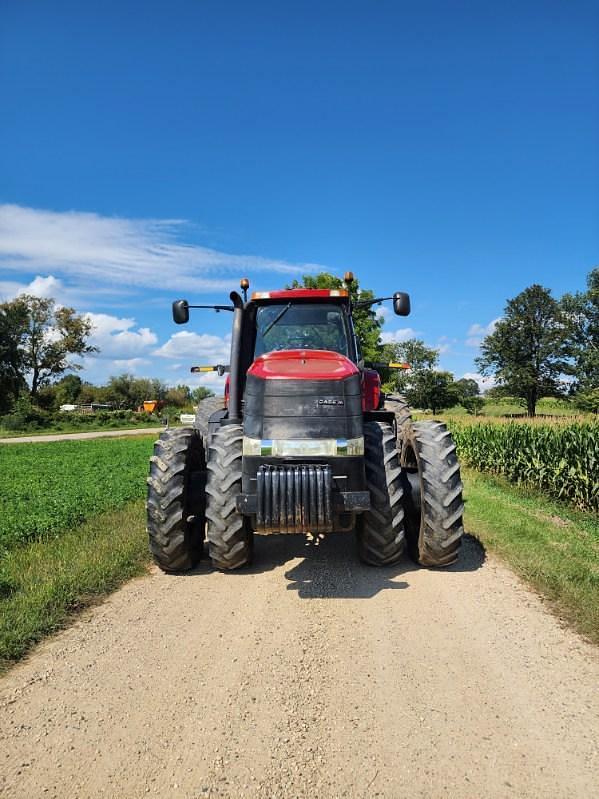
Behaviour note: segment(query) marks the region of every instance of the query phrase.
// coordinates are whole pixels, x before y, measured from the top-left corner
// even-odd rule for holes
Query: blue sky
[[[54,297],[91,315],[101,355],[87,360],[84,376],[96,382],[124,370],[190,384],[189,365],[226,357],[229,316],[197,312],[186,329],[173,326],[169,302],[180,295],[202,302],[221,301],[245,274],[255,289],[275,288],[320,266],[339,275],[351,268],[365,286],[383,294],[405,289],[412,295],[413,313],[407,320],[387,315],[384,328],[388,339],[417,335],[442,350],[441,365],[460,376],[473,372],[478,342],[511,297],[535,281],[559,294],[584,288],[585,276],[599,261],[599,5],[580,2],[280,2],[107,2],[46,2],[3,0],[0,13],[0,297],[6,299],[25,289]]]

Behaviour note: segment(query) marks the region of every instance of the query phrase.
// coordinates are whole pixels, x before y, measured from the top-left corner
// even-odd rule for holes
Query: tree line
[[[46,411],[57,411],[61,405],[108,405],[115,409],[134,410],[146,400],[157,400],[168,406],[179,408],[190,406],[213,392],[201,386],[193,390],[183,384],[171,387],[159,379],[136,377],[130,374],[111,376],[105,385],[95,385],[85,381],[76,373],[84,369],[76,357],[98,352],[98,348],[88,343],[93,327],[85,315],[77,314],[73,308],[58,306],[52,298],[41,298],[24,294],[11,301],[0,304],[0,414],[8,414],[29,404]]]
[[[586,290],[554,298],[550,290],[536,283],[507,301],[502,318],[483,342],[476,362],[483,375],[495,377],[494,397],[509,396],[518,399],[533,417],[539,400],[545,397],[567,398],[583,411],[599,411],[599,267],[588,274]],[[92,385],[74,374],[83,368],[76,358],[99,351],[88,341],[93,328],[87,317],[48,298],[24,295],[0,304],[0,414],[10,413],[20,401],[52,411],[64,404],[106,404],[121,409],[134,409],[150,398],[179,408],[195,403],[212,392],[204,388],[191,389],[184,383],[171,388],[160,380],[123,374],[112,377],[103,386]],[[412,407],[438,412],[461,403],[470,413],[478,413],[483,405],[477,381],[470,379],[455,380],[453,373],[438,369],[440,351],[415,338],[399,343],[382,343],[382,323],[375,306],[356,308],[354,319],[365,362],[407,362],[411,369],[400,372],[381,370],[384,391],[402,393]],[[304,276],[302,282],[294,281],[291,287],[340,288],[343,281],[329,273]],[[375,298],[371,290],[361,289],[356,279],[349,288],[353,300]]]

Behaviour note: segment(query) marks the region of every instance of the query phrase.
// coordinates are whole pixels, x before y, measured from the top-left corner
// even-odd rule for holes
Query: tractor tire
[[[386,407],[393,412],[395,416],[395,420],[397,436],[397,448],[400,455],[403,447],[403,430],[405,425],[412,422],[411,411],[408,404],[403,396],[399,395],[388,395],[386,399]]]
[[[422,421],[404,426],[404,444],[400,458],[404,483],[404,505],[406,513],[406,530],[409,553],[413,560],[423,566],[440,567],[448,566],[457,560],[463,533],[463,512],[462,485],[455,444],[450,433],[442,422]]]
[[[198,403],[194,424],[194,428],[199,431],[203,441],[206,452],[208,447],[207,442],[209,423],[210,416],[217,411],[224,409],[224,402],[223,397],[213,396],[205,398]]]
[[[359,557],[366,563],[376,566],[383,566],[392,564],[399,560],[403,553],[405,544],[404,515],[402,500],[403,491],[400,477],[401,473],[393,426],[385,422],[366,422],[364,426],[366,483],[371,497],[371,508],[359,517],[356,527]]]
[[[155,443],[153,455],[150,459],[150,474],[147,480],[148,486],[146,507],[147,513],[147,528],[150,550],[158,566],[167,573],[183,572],[193,568],[202,556],[205,525],[205,501],[204,488],[206,477],[206,467],[204,451],[201,438],[193,428],[172,428],[163,432]]]
[[[209,446],[207,468],[208,475],[206,488],[207,500],[206,514],[209,551],[213,566],[218,569],[227,571],[239,568],[251,562],[253,551],[253,533],[248,519],[238,512],[236,505],[236,498],[241,492],[242,470],[242,426],[237,424],[228,424],[216,429]]]

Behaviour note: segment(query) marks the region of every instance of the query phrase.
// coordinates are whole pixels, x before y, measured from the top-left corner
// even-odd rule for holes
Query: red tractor
[[[322,533],[355,530],[360,559],[376,567],[395,563],[407,548],[414,561],[427,566],[447,566],[456,560],[461,542],[463,505],[459,466],[450,432],[439,422],[413,422],[406,404],[398,397],[383,397],[378,371],[364,362],[352,319],[354,308],[391,299],[395,313],[406,317],[411,309],[407,293],[352,303],[348,289],[302,289],[256,292],[247,300],[248,280],[240,281],[244,296],[232,291],[230,306],[191,306],[184,300],[173,302],[173,318],[178,325],[189,321],[189,307],[233,312],[230,365],[192,369],[228,371],[224,398],[211,397],[200,403],[193,428],[167,429],[155,444],[148,481],[147,520],[151,553],[165,572],[181,572],[193,568],[203,555],[205,538],[212,565],[221,570],[237,569],[251,562],[254,532]],[[354,278],[347,272],[346,285]]]

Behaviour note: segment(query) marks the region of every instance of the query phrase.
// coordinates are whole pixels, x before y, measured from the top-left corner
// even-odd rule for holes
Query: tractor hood
[[[304,349],[296,350],[273,351],[260,356],[254,361],[247,374],[263,380],[267,379],[313,380],[344,380],[359,373],[356,365],[343,355],[332,351]]]
[[[247,373],[244,400],[244,436],[261,440],[313,439],[328,438],[353,440],[362,436],[361,384],[359,370],[348,358],[332,351],[316,350],[287,350],[267,353],[257,358]]]

